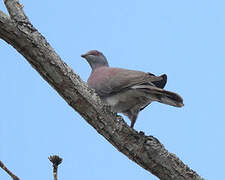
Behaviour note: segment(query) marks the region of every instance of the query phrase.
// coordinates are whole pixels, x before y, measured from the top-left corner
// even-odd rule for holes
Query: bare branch
[[[53,166],[53,174],[54,180],[57,180],[57,175],[58,165],[61,164],[62,160],[63,159],[56,155],[52,156],[51,155],[48,159],[52,162]]]
[[[16,21],[19,22],[19,21],[22,22],[26,22],[28,23],[29,21],[23,10],[23,5],[18,2],[20,1],[16,0],[4,0],[5,5],[10,15],[11,19]]]
[[[139,133],[129,127],[121,117],[111,112],[109,107],[103,105],[99,98],[92,89],[88,88],[87,86],[73,70],[64,62],[61,59],[45,39],[33,26],[30,22],[22,23],[17,20],[27,18],[17,7],[10,7],[13,6],[17,6],[14,0],[5,0],[9,13],[16,21],[9,20],[4,15],[0,14],[0,37],[14,47],[39,73],[64,99],[70,106],[80,114],[83,118],[115,147],[130,159],[158,177],[163,180],[172,180],[176,179],[183,180],[198,180],[202,179],[199,175],[187,166],[173,154],[168,152],[158,140],[152,136],[146,136],[141,132]],[[13,12],[19,11],[18,14]]]
[[[12,173],[4,164],[1,160],[0,163],[0,167],[7,173],[8,173],[9,176],[14,180],[20,180],[17,176]]]

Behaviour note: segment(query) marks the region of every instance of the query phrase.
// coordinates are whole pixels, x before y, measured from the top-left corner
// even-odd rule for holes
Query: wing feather
[[[119,68],[113,68],[105,67],[103,68],[99,68],[94,71],[88,81],[88,85],[92,88],[94,88],[99,95],[103,97],[112,94],[122,91],[135,85],[147,84],[158,87],[158,86],[162,86],[164,87],[166,83],[166,75],[158,76],[156,76],[150,73],[147,73],[139,71],[130,70]]]

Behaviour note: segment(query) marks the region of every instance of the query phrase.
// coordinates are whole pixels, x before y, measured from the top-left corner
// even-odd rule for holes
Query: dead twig
[[[62,160],[63,159],[56,155],[52,155],[54,156],[50,156],[48,159],[52,162],[53,166],[53,174],[54,180],[57,180],[57,175],[58,165],[61,164]]]

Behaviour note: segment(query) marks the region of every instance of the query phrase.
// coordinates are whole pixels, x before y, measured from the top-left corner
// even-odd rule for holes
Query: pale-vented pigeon
[[[105,103],[111,106],[114,112],[122,113],[127,116],[131,121],[131,127],[133,128],[137,118],[139,112],[147,106],[153,101],[155,101],[177,107],[183,107],[183,99],[177,94],[173,92],[167,91],[163,89],[166,83],[167,79],[166,73],[160,76],[155,76],[154,74],[138,71],[119,68],[113,68],[109,67],[106,57],[100,52],[96,50],[92,50],[80,56],[85,58],[88,62],[92,69],[91,75],[88,80],[88,87],[93,88],[103,101]]]

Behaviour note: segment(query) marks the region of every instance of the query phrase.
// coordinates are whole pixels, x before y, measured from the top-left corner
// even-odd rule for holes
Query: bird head
[[[91,50],[86,53],[81,55],[81,57],[85,58],[91,67],[92,69],[93,70],[99,67],[106,66],[108,67],[109,66],[106,58],[102,53],[96,50]]]

